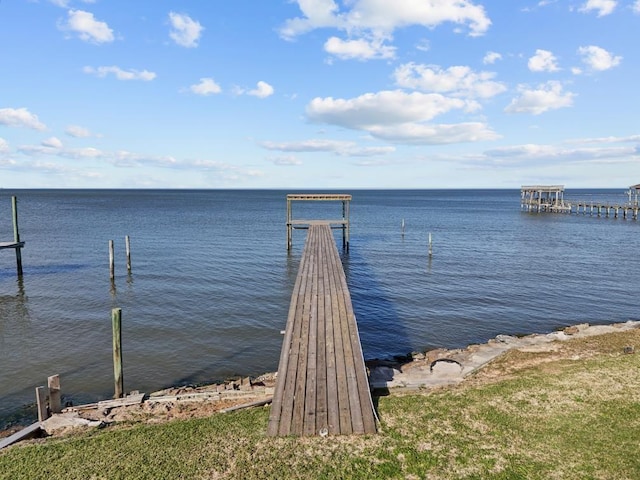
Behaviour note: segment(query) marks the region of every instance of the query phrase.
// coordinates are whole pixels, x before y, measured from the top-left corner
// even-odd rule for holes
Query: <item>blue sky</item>
[[[567,188],[590,187],[624,188],[640,182],[640,0],[226,0],[0,0],[0,188],[411,188],[518,188],[523,184],[565,184]]]

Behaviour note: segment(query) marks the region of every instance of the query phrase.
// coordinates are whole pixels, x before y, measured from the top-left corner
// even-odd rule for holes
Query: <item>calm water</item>
[[[237,375],[253,375],[276,370],[289,301],[304,240],[305,231],[295,231],[293,253],[286,253],[285,191],[0,191],[0,241],[12,240],[10,195],[18,194],[21,238],[27,242],[23,250],[24,278],[16,279],[14,251],[0,251],[0,426],[32,412],[22,407],[34,401],[34,387],[45,384],[47,376],[60,373],[64,397],[76,404],[108,398],[113,394],[110,311],[114,306],[123,308],[124,389],[150,392],[170,385],[214,381]],[[564,325],[581,322],[606,323],[640,318],[636,290],[639,282],[640,225],[638,221],[555,214],[528,214],[520,211],[518,190],[476,191],[355,191],[351,205],[351,250],[343,257],[366,358],[382,357],[440,346],[452,348],[485,341],[499,333],[512,334],[549,331]],[[342,213],[340,203],[293,204],[295,218],[334,218]],[[624,203],[623,191],[568,191],[564,198],[611,198]],[[116,246],[116,287],[108,279],[108,241],[112,238]],[[126,274],[124,236],[131,236],[133,273]],[[427,257],[427,234],[433,235],[433,258]],[[403,218],[406,225],[404,237],[399,229]]]

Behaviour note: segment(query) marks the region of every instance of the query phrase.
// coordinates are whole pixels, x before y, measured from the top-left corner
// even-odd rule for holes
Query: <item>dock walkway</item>
[[[300,436],[352,434],[370,434],[376,432],[376,421],[356,321],[344,272],[329,223],[314,222],[310,224],[291,301],[267,432],[271,436],[295,435]]]

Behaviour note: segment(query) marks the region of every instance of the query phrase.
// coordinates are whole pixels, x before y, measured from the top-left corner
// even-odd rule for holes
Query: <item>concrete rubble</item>
[[[413,355],[413,361],[403,363],[392,360],[368,361],[370,386],[374,390],[415,389],[425,389],[458,384],[468,376],[509,350],[516,349],[525,352],[549,352],[558,349],[558,343],[573,338],[579,338],[640,328],[640,321],[628,321],[628,322],[609,325],[596,325],[582,324],[568,327],[561,331],[545,334],[533,334],[522,337],[499,335],[482,345],[472,345],[464,349],[449,350],[439,349]]]

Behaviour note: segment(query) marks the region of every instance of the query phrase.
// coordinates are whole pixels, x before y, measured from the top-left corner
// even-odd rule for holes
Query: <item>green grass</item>
[[[385,397],[378,402],[382,426],[378,435],[322,438],[270,438],[265,435],[269,409],[263,408],[159,425],[126,425],[69,437],[13,447],[0,453],[0,479],[207,479],[226,478],[375,479],[379,478],[418,479],[640,479],[640,355],[623,355],[620,347],[608,344],[603,353],[578,360],[558,360],[511,372],[507,379],[473,383],[429,394]],[[598,345],[586,342],[585,347],[594,352]]]

